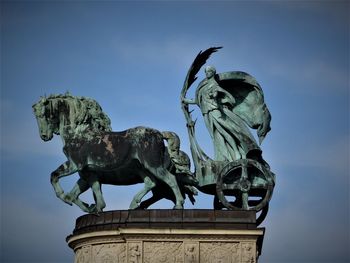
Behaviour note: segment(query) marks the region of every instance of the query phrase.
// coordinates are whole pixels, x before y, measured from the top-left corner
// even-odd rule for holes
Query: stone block
[[[256,263],[261,252],[264,229],[255,227],[255,212],[200,210],[146,210],[126,211],[113,211],[101,213],[98,217],[94,215],[85,215],[77,219],[73,234],[67,237],[68,245],[74,250],[76,263],[107,263],[111,262],[136,263],[156,263],[160,262],[167,263],[211,263],[215,262],[226,263]]]

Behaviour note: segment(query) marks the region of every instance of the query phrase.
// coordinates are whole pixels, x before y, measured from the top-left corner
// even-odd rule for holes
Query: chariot
[[[260,212],[257,223],[261,223],[267,213],[269,203],[275,183],[275,177],[262,157],[262,152],[248,128],[256,129],[260,144],[270,129],[271,116],[264,101],[262,89],[255,79],[247,73],[236,71],[217,74],[214,67],[207,67],[207,78],[198,84],[195,101],[186,99],[186,93],[196,79],[196,75],[211,54],[220,48],[209,48],[196,57],[187,75],[181,93],[182,109],[185,115],[190,143],[190,147],[195,168],[194,177],[190,170],[189,156],[180,150],[180,140],[174,132],[163,132],[147,127],[137,127],[118,132],[112,132],[109,118],[95,100],[83,97],[75,97],[68,93],[43,97],[33,107],[39,128],[40,136],[44,141],[50,141],[55,133],[62,138],[67,161],[51,173],[51,182],[58,198],[71,205],[74,203],[87,213],[100,213],[106,205],[102,193],[101,184],[126,185],[144,183],[144,188],[135,195],[128,209],[145,209],[155,202],[163,198],[173,201],[176,209],[182,209],[186,195],[194,202],[195,186],[202,192],[214,196],[214,209],[249,210]],[[202,150],[196,138],[195,127],[188,104],[196,104],[200,107],[207,127],[214,143],[215,158],[211,158]],[[74,174],[79,173],[79,179],[70,192],[65,193],[59,182],[60,178]],[[95,204],[90,205],[79,199],[79,195],[90,188],[94,193]],[[154,192],[151,198],[141,203],[142,198],[150,191]],[[164,139],[169,143],[165,152]]]
[[[214,209],[219,209],[240,210],[261,212],[257,221],[258,223],[262,222],[266,215],[275,184],[275,175],[271,171],[269,166],[263,159],[261,155],[261,151],[259,147],[235,160],[214,160],[207,155],[200,146],[196,138],[195,127],[196,123],[192,118],[188,103],[185,103],[186,99],[186,94],[192,83],[196,80],[195,76],[207,59],[218,48],[212,48],[198,54],[188,73],[181,93],[182,109],[186,119],[192,157],[195,168],[194,174],[199,183],[197,188],[202,192],[214,196],[213,205]],[[231,93],[235,98],[236,105],[234,110],[237,118],[241,118],[252,128],[258,128],[257,123],[251,118],[257,118],[256,113],[260,111],[262,115],[261,125],[265,125],[266,133],[259,137],[260,143],[270,129],[269,124],[271,117],[265,104],[261,87],[255,79],[250,75],[246,73],[238,71],[215,74],[215,81],[224,89]],[[197,86],[201,88],[205,79]],[[198,89],[195,96],[197,97]]]

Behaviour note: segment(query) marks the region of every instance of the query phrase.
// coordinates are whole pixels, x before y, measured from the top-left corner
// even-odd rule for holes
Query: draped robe
[[[220,161],[232,161],[246,157],[249,152],[256,150],[261,152],[260,148],[249,130],[246,123],[237,113],[232,110],[235,106],[235,98],[227,91],[219,86],[214,77],[212,77],[203,82],[201,82],[197,89],[196,96],[196,102],[200,108],[204,118],[205,124],[209,132],[214,144],[215,160]]]

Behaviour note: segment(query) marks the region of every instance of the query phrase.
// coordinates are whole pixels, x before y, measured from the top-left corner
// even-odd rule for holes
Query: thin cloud
[[[46,143],[40,139],[39,133],[36,120],[31,108],[31,105],[25,104],[21,104],[17,105],[13,100],[6,98],[1,98],[1,127],[1,144],[0,146],[1,152],[5,153],[7,157],[13,156],[15,158],[22,156],[34,154],[57,156],[61,155],[62,144],[60,140],[55,136],[52,141]]]
[[[142,39],[142,43],[140,43],[136,40],[129,40],[117,38],[114,41],[114,49],[117,55],[121,57],[127,62],[134,61],[138,63],[142,61],[146,66],[151,67],[155,65],[161,66],[165,65],[174,68],[174,66],[183,68],[185,64],[189,67],[196,54],[201,50],[207,47],[203,47],[203,43],[207,43],[209,42],[202,39],[197,39],[187,36],[173,36],[175,37],[164,39]],[[147,65],[147,62],[151,62],[151,65]]]
[[[39,134],[35,118],[30,121],[29,120],[20,122],[18,121],[9,123],[9,122],[6,123],[7,127],[3,130],[2,134],[2,138],[1,151],[8,156],[14,156],[15,159],[22,155],[24,156],[30,154],[47,155],[56,156],[60,156],[63,154],[61,150],[62,148],[62,143],[56,135],[51,141],[47,142],[42,141]]]
[[[331,176],[338,175],[343,176],[349,172],[349,146],[350,138],[346,136],[344,137],[333,138],[331,143],[316,141],[310,141],[308,145],[297,147],[290,147],[286,150],[287,146],[285,144],[279,145],[273,149],[269,149],[269,158],[272,159],[275,164],[280,167],[286,166],[291,167],[312,167],[325,169],[334,171]],[[276,153],[280,153],[282,152],[285,154],[273,154]],[[282,145],[282,149],[278,148]]]
[[[304,62],[302,65],[290,62],[284,63],[270,58],[264,66],[268,74],[272,77],[277,77],[284,80],[284,83],[295,84],[293,89],[300,92],[314,93],[323,91],[343,94],[348,92],[348,72],[343,68],[339,68],[335,65],[320,60],[308,61]],[[304,85],[308,83],[306,88]]]

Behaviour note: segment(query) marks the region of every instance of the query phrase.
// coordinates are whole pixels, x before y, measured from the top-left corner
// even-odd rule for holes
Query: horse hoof
[[[175,205],[173,209],[183,209],[183,206],[181,205]]]
[[[97,209],[97,208],[95,204],[93,204],[89,206],[88,209],[88,213],[92,214],[96,214],[98,212]]]
[[[96,212],[96,211],[92,213],[91,214],[98,217],[102,216],[101,215],[101,212]]]

